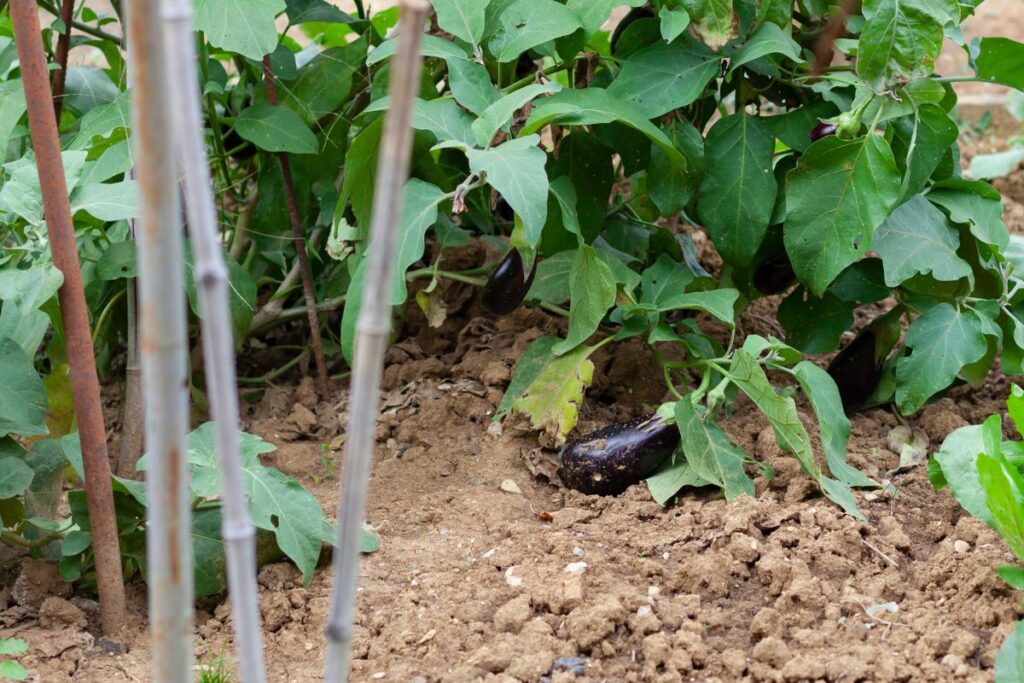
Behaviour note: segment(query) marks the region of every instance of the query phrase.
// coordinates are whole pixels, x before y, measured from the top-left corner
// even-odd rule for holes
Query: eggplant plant
[[[228,269],[232,333],[239,352],[273,350],[277,368],[241,381],[254,398],[265,384],[309,360],[309,309],[319,312],[328,371],[343,374],[351,363],[364,287],[380,288],[397,320],[415,300],[434,324],[444,320],[441,279],[476,286],[489,315],[511,315],[517,306],[534,306],[567,321],[564,333],[538,338],[522,354],[496,418],[517,414],[557,448],[570,439],[594,372],[592,353],[607,345],[641,338],[661,365],[666,401],[650,408],[678,432],[680,446],[648,480],[657,499],[668,502],[685,485],[718,485],[729,499],[751,491],[756,464],[719,427],[742,394],[766,415],[783,450],[792,453],[823,493],[857,515],[851,488],[877,484],[845,463],[849,411],[890,404],[910,415],[957,383],[980,384],[997,358],[1006,374],[1020,375],[1024,366],[1024,244],[1004,226],[998,190],[961,172],[953,82],[974,79],[1021,89],[1024,45],[1002,37],[965,42],[961,26],[981,0],[865,0],[844,17],[822,0],[436,0],[422,39],[425,61],[415,110],[411,177],[403,188],[395,275],[383,286],[366,278],[372,204],[398,12],[347,13],[322,0],[254,0],[248,3],[198,3],[198,64],[220,236]],[[26,530],[25,498],[38,502],[59,478],[35,444],[53,442],[74,431],[58,291],[62,279],[48,253],[17,61],[6,60],[0,74],[0,241],[0,380],[18,391],[18,401],[0,401],[0,511],[6,538],[36,543],[64,528]],[[128,221],[137,214],[119,5],[78,1],[70,51],[103,53],[102,66],[69,66],[59,133],[101,380],[119,382],[137,264]],[[203,312],[194,284],[188,290],[193,358],[190,387],[198,424],[207,403],[197,323]],[[779,296],[776,337],[745,334],[736,324],[743,309],[762,296]],[[938,52],[951,42],[968,55],[971,73],[954,77],[934,74]],[[451,251],[476,242],[491,256],[464,270],[446,269]],[[820,454],[796,410],[804,400],[817,416]],[[13,55],[11,19],[1,9],[0,52]],[[870,319],[827,371],[819,355],[834,353],[859,330],[854,313]],[[45,32],[60,32],[62,23],[43,12]],[[310,259],[303,269],[296,247],[303,240]],[[280,154],[289,155],[291,182],[286,184]],[[272,105],[264,61],[279,95]],[[196,268],[188,246],[185,268]]]

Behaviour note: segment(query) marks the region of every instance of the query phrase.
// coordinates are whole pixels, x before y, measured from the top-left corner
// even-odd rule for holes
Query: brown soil
[[[892,477],[896,495],[859,492],[858,501],[869,522],[851,519],[817,494],[794,460],[778,451],[766,420],[742,399],[724,428],[737,443],[776,469],[774,481],[757,481],[757,496],[728,505],[711,491],[689,491],[679,506],[664,510],[639,485],[618,497],[583,496],[545,479],[551,455],[532,435],[507,422],[503,429],[490,420],[519,354],[538,335],[564,332],[564,323],[529,309],[497,321],[483,316],[471,290],[455,284],[444,293],[451,317],[437,330],[431,329],[415,305],[409,306],[402,342],[390,349],[367,517],[383,538],[381,550],[363,558],[353,680],[361,681],[991,681],[995,653],[1021,614],[1020,599],[994,572],[1013,558],[996,534],[961,511],[947,491],[933,491],[923,467]],[[30,681],[149,681],[144,585],[129,585],[130,621],[114,641],[98,637],[96,603],[71,593],[48,562],[23,561],[19,578],[0,590],[0,638],[23,637],[31,648],[20,660],[31,670]],[[316,403],[309,380],[272,388],[247,413],[245,427],[279,446],[266,462],[300,479],[332,514],[336,507],[347,389],[338,404]],[[289,564],[274,564],[260,570],[260,599],[271,682],[319,681],[324,657],[323,631],[330,595],[329,571],[319,570],[308,588]],[[642,344],[628,343],[595,355],[596,373],[578,427],[581,432],[642,414],[664,397],[658,367]],[[907,421],[927,434],[933,451],[949,431],[1003,410],[1009,382],[995,372],[981,390],[958,389]],[[900,423],[893,411],[878,409],[854,417],[849,459],[870,475],[884,479],[899,459],[887,446],[888,432]],[[223,656],[234,669],[230,608],[222,601],[206,601],[196,613],[196,656],[202,667]],[[1024,234],[1023,173],[999,182],[1011,230]],[[763,302],[741,320],[747,331],[762,331],[777,302]],[[803,405],[800,414],[809,426],[814,418]],[[463,257],[479,261],[484,255],[469,250]]]

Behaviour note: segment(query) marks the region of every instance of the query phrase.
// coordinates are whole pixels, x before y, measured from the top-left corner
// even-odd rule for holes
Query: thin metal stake
[[[390,108],[386,116],[376,180],[369,261],[357,331],[348,434],[344,462],[344,478],[338,514],[339,534],[333,557],[333,595],[326,633],[328,640],[325,674],[326,683],[343,682],[348,680],[362,529],[374,443],[374,429],[379,407],[379,388],[383,365],[383,356],[390,328],[389,294],[392,277],[403,186],[408,176],[412,143],[411,116],[419,84],[421,36],[429,4],[424,0],[401,0],[401,23],[397,55],[391,63]]]

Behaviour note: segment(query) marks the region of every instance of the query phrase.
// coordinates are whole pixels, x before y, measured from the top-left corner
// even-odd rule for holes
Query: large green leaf
[[[780,54],[796,62],[803,62],[800,45],[788,35],[778,26],[772,23],[766,23],[761,25],[745,43],[730,61],[729,68],[730,73],[740,66],[771,54]]]
[[[313,22],[324,23],[356,23],[360,20],[347,14],[324,0],[286,0],[288,18],[291,24],[296,25]]]
[[[715,55],[690,43],[680,42],[669,44],[661,42],[629,55],[618,75],[606,91],[611,95],[630,103],[647,118],[655,118],[673,110],[687,105],[695,101],[710,81],[718,74],[720,61]]]
[[[718,121],[709,132],[705,144],[705,163],[707,170],[698,195],[699,212],[718,251],[727,262],[738,265],[747,265],[758,250],[768,227],[778,188],[772,169],[774,139],[770,131],[759,118],[740,113],[728,116]]]
[[[685,165],[685,160],[666,135],[649,121],[644,114],[630,104],[615,97],[605,90],[597,87],[583,89],[565,89],[537,103],[519,135],[529,135],[552,123],[567,125],[593,125],[619,121],[647,136],[664,151],[674,164]]]
[[[844,482],[830,479],[823,475],[814,458],[810,438],[801,422],[793,399],[777,394],[757,360],[743,349],[737,349],[729,374],[732,380],[755,404],[768,419],[773,429],[778,445],[795,456],[804,471],[814,478],[824,494],[839,505],[849,514],[859,519],[866,519],[858,510],[849,485]]]
[[[677,310],[697,310],[705,312],[713,316],[730,327],[735,325],[735,304],[739,297],[739,291],[729,288],[721,288],[716,290],[689,292],[666,297],[659,302],[657,308],[662,311]]]
[[[561,356],[546,354],[547,360],[521,395],[512,402],[512,411],[528,417],[533,428],[545,430],[559,444],[564,442],[566,436],[576,424],[579,408],[582,403],[584,391],[592,383],[594,366],[589,356],[595,348],[581,345]],[[541,350],[536,359],[531,359],[531,365],[540,363]]]
[[[797,289],[785,299],[779,307],[777,317],[786,332],[786,342],[804,353],[828,353],[838,348],[840,337],[853,324],[852,306],[827,291],[821,298],[809,296],[803,287]]]
[[[562,139],[558,147],[557,159],[549,159],[550,177],[566,176],[571,180],[576,192],[578,221],[584,237],[590,241],[604,231],[607,219],[608,205],[614,181],[613,151],[600,143],[592,133],[584,130],[577,130]]]
[[[553,353],[560,354],[569,351],[583,342],[595,332],[608,309],[614,306],[617,288],[615,280],[610,269],[590,245],[581,245],[576,255],[570,275],[570,290],[572,295],[569,320],[569,329],[567,337],[553,348]]]
[[[425,246],[425,232],[437,221],[438,205],[448,197],[438,187],[413,177],[408,181],[403,191],[402,208],[398,226],[398,249],[396,253],[390,295],[390,305],[403,304],[408,296],[405,273],[409,266],[422,257]],[[342,348],[345,359],[351,362],[354,358],[354,346],[356,325],[361,310],[368,259],[364,256],[357,266],[349,285],[342,320]],[[381,295],[378,288],[374,295]]]
[[[34,475],[32,469],[28,467],[22,459],[14,457],[1,457],[0,462],[0,500],[20,495],[26,491],[31,484]]]
[[[689,123],[673,120],[663,130],[672,142],[673,146],[682,153],[686,161],[685,165],[676,164],[655,144],[651,145],[650,160],[647,170],[647,189],[651,200],[663,216],[670,216],[679,212],[686,206],[697,192],[705,172],[705,159],[704,140],[699,132]]]
[[[889,92],[914,79],[928,76],[940,51],[944,34],[943,30],[951,0],[865,0],[862,9],[866,21],[861,32],[856,63],[857,73],[878,93]]]
[[[531,135],[507,141],[497,147],[482,150],[470,149],[467,154],[471,170],[476,173],[486,173],[487,182],[499,192],[522,221],[526,237],[531,247],[539,242],[547,214],[548,178],[544,168],[547,156],[538,146],[539,136]]]
[[[434,0],[432,4],[437,14],[438,26],[443,30],[468,43],[475,44],[479,43],[483,35],[485,27],[485,10],[490,0]]]
[[[12,133],[26,110],[26,104],[23,86],[20,79],[14,79],[0,84],[0,150],[6,150]]]
[[[237,53],[252,60],[261,61],[264,55],[273,52],[279,40],[275,22],[276,15],[287,9],[284,0],[194,0],[194,25],[196,30],[204,32],[211,44],[224,50]]]
[[[559,251],[554,256],[541,260],[537,265],[533,283],[527,295],[527,299],[542,301],[558,305],[568,301],[571,297],[570,286],[570,273],[576,258],[576,249]]]
[[[521,53],[553,39],[572,33],[581,26],[579,20],[574,12],[554,0],[516,0],[499,15],[497,29],[488,44],[490,50],[499,61],[508,62],[517,59]]]
[[[707,481],[697,474],[695,468],[682,457],[677,457],[674,461],[670,461],[665,467],[645,481],[653,499],[661,505],[665,505],[685,486],[697,487],[707,486],[712,483]]]
[[[610,17],[614,8],[622,6],[637,7],[644,4],[644,0],[567,0],[566,6],[575,13],[587,36],[595,34]]]
[[[71,198],[71,208],[73,213],[83,211],[103,221],[110,222],[132,218],[138,216],[138,188],[135,180],[129,179],[114,183],[87,183],[76,189]]]
[[[662,311],[665,303],[686,293],[686,287],[694,280],[694,276],[688,268],[670,258],[667,254],[661,254],[656,262],[642,273],[641,286],[641,302],[654,305]]]
[[[0,339],[0,385],[3,389],[0,393],[0,436],[11,434],[26,436],[33,436],[46,434],[48,430],[45,422],[47,407],[47,395],[42,379],[35,370],[32,360],[16,342],[10,339]]]
[[[1003,643],[995,659],[995,683],[1016,683],[1024,679],[1024,621],[1018,621],[1014,629]]]
[[[860,487],[873,487],[879,484],[846,462],[846,451],[850,433],[850,423],[844,412],[840,395],[835,383],[826,371],[809,361],[802,361],[793,368],[794,375],[799,382],[817,417],[822,446],[830,472],[839,480],[851,486]]]
[[[994,524],[986,500],[985,492],[979,481],[977,466],[977,459],[979,455],[986,452],[1001,439],[1001,423],[999,415],[992,415],[981,425],[975,425],[958,428],[947,436],[934,457],[941,468],[943,476],[959,504],[972,515],[990,525]]]
[[[934,278],[941,281],[953,281],[963,278],[973,278],[973,272],[969,264],[958,256],[957,251],[960,245],[959,233],[946,216],[922,195],[917,195],[896,209],[875,231],[873,247],[882,259],[886,285],[894,287],[918,274],[931,273]]]
[[[315,154],[318,148],[318,143],[316,137],[299,115],[287,107],[260,104],[246,108],[236,118],[235,129],[242,138],[251,142],[261,149],[273,152],[285,152],[299,154]]]
[[[399,305],[405,302],[407,295],[405,272],[413,263],[422,258],[425,246],[425,232],[437,221],[438,205],[448,196],[435,186],[418,179],[414,178],[408,181],[404,189],[402,199],[402,209],[399,221],[399,242],[395,260],[391,291],[391,305]]]
[[[475,143],[481,146],[487,146],[498,131],[507,124],[517,110],[540,95],[552,93],[561,90],[561,86],[554,81],[543,84],[532,84],[508,94],[487,107],[477,120],[472,122],[472,130],[475,136]]]
[[[743,465],[748,456],[731,442],[726,434],[710,420],[701,416],[692,402],[684,398],[675,403],[675,417],[680,433],[682,450],[689,465],[697,476],[722,488],[727,500],[731,501],[741,495],[754,496],[754,483],[744,471]]]
[[[278,84],[283,93],[280,104],[290,107],[300,115],[306,124],[312,126],[316,121],[333,112],[348,99],[354,75],[363,63],[366,55],[366,40],[361,38],[343,47],[333,47],[318,54],[298,71],[298,76],[293,82]]]
[[[980,40],[977,56],[974,61],[977,77],[982,80],[1010,86],[1024,91],[1024,43],[1002,37],[985,37]]]
[[[1001,454],[983,454],[978,455],[977,464],[979,482],[985,492],[987,505],[992,516],[993,525],[1019,560],[1024,559],[1024,497],[1022,497],[1021,476],[1005,459]]]
[[[935,185],[928,193],[928,199],[946,210],[953,222],[968,225],[971,233],[977,239],[1002,251],[1006,249],[1009,243],[1009,232],[1002,218],[1003,208],[999,191],[987,182],[958,178],[944,181]]]
[[[904,173],[902,200],[908,199],[921,191],[951,146],[956,142],[959,132],[958,126],[939,105],[926,103],[916,109],[913,117],[904,117],[896,121],[894,125],[893,152]]]
[[[272,468],[265,467],[260,461],[259,455],[275,450],[275,446],[254,435],[241,433],[240,444],[244,487],[253,521],[256,526],[274,533],[279,547],[301,570],[306,584],[311,580],[320,552],[324,513],[315,497],[295,480]],[[221,495],[221,486],[213,423],[208,422],[201,425],[188,436],[189,462],[192,468],[192,496],[199,498],[205,498]],[[139,461],[141,470],[148,466],[148,458]]]
[[[813,143],[788,176],[786,197],[787,213],[784,231],[785,245],[797,275],[819,297],[836,276],[869,249],[875,228],[885,220],[899,196],[901,179],[890,149],[883,138],[873,134],[853,140],[841,140],[832,135]]]
[[[948,303],[939,303],[917,318],[907,331],[905,343],[913,352],[898,361],[896,371],[896,399],[898,407],[903,414],[913,413],[935,394],[949,386],[963,367],[979,360],[984,356],[988,348],[981,321],[972,309],[959,309]]]

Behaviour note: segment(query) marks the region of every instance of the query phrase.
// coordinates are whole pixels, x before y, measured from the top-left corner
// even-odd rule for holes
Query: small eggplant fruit
[[[236,129],[232,128],[224,135],[223,142],[225,151],[232,152],[231,157],[239,161],[243,161],[252,158],[257,152],[255,146],[244,139],[239,135]]]
[[[513,210],[504,198],[499,196],[495,204],[494,212],[505,222],[513,222],[515,214]]]
[[[533,56],[530,51],[526,51],[519,56],[516,65],[515,76],[516,80],[524,78],[532,73],[536,68],[536,63]]]
[[[822,138],[836,134],[838,127],[836,124],[827,122],[821,122],[810,132],[810,138],[812,142],[816,142]]]
[[[523,301],[533,282],[536,268],[526,275],[522,258],[517,249],[510,249],[508,253],[491,275],[484,288],[482,296],[482,303],[487,310],[496,315],[505,315],[513,311]]]
[[[783,252],[766,259],[759,264],[755,270],[752,278],[754,286],[762,293],[767,295],[778,294],[786,289],[795,281],[796,276],[787,253]]]
[[[610,38],[610,51],[614,54],[620,37],[629,26],[636,21],[642,19],[654,18],[656,16],[652,9],[643,4],[642,6],[631,9],[622,19],[614,29]]]
[[[827,371],[837,385],[845,412],[850,413],[862,407],[870,398],[881,379],[884,361],[878,359],[876,333],[871,329],[865,329],[852,341],[844,347],[828,366]]]
[[[566,486],[586,494],[613,495],[621,493],[630,486],[654,474],[679,447],[680,437],[676,425],[656,416],[634,420],[600,429],[566,445],[559,456],[559,473]]]

